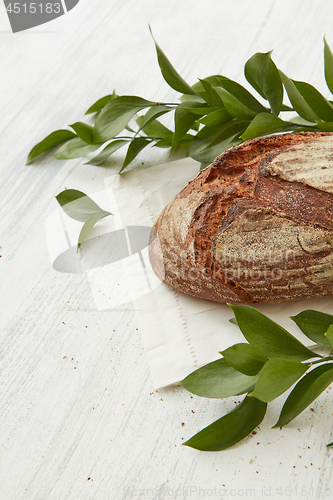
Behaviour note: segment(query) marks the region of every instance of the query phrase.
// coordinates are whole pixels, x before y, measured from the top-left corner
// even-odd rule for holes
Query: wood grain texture
[[[53,270],[46,243],[44,226],[46,218],[57,207],[53,196],[66,187],[76,188],[91,194],[104,188],[104,179],[115,172],[119,162],[100,168],[85,165],[82,159],[65,162],[43,160],[26,168],[25,161],[29,149],[49,132],[81,119],[86,109],[96,100],[116,88],[118,94],[134,94],[151,99],[168,100],[176,97],[161,78],[147,24],[151,24],[155,37],[184,78],[190,83],[209,74],[222,73],[244,84],[243,64],[254,52],[275,49],[274,60],[290,77],[311,82],[326,95],[322,67],[322,36],[333,46],[333,4],[323,0],[290,1],[236,0],[232,2],[171,0],[162,4],[152,0],[94,1],[81,0],[71,12],[49,24],[24,33],[12,34],[2,3],[0,7],[1,112],[0,177],[1,234],[0,239],[1,411],[0,498],[6,500],[30,499],[51,500],[150,498],[202,499],[204,490],[212,499],[229,496],[285,498],[290,496],[319,499],[332,496],[332,451],[324,446],[331,441],[332,411],[330,390],[285,429],[271,430],[283,398],[270,406],[267,417],[256,434],[225,453],[200,453],[181,446],[181,442],[234,406],[235,398],[225,401],[208,401],[197,398],[178,388],[153,391],[134,312],[128,304],[116,311],[98,312],[94,307],[93,296],[85,276],[60,274]],[[146,161],[154,163],[151,154]]]

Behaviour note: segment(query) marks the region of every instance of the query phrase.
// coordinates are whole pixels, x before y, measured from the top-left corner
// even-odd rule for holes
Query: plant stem
[[[315,364],[323,363],[324,362],[329,361],[333,361],[333,356],[328,356],[321,358],[321,359],[310,363],[311,366]]]
[[[142,138],[148,139],[152,141],[155,141],[163,139],[163,137],[158,137],[144,136],[140,135],[139,137],[144,137]],[[126,139],[133,140],[137,135],[133,136],[118,136],[113,139]]]

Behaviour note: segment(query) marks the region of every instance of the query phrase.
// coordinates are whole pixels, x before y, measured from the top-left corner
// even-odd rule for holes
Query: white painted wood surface
[[[119,94],[133,94],[156,100],[175,99],[174,94],[162,80],[147,25],[151,24],[156,38],[182,76],[190,83],[210,74],[222,73],[244,84],[243,64],[254,52],[274,49],[274,60],[290,77],[311,82],[327,95],[323,75],[323,34],[333,47],[333,3],[327,0],[231,1],[170,0],[164,3],[151,0],[93,1],[82,0],[71,12],[47,25],[13,35],[2,3],[0,7],[1,114],[0,171],[1,234],[0,239],[1,407],[0,500],[35,499],[52,500],[148,498],[155,499],[179,498],[184,499],[243,497],[248,498],[333,498],[333,484],[331,480],[333,451],[324,446],[332,440],[332,414],[331,391],[327,391],[305,412],[282,430],[270,430],[277,418],[281,401],[271,404],[258,433],[229,450],[221,453],[202,453],[180,446],[183,441],[234,406],[234,398],[223,402],[193,397],[181,388],[169,388],[154,392],[133,308],[102,312],[94,311],[90,287],[83,277],[54,272],[48,253],[44,226],[46,218],[56,207],[54,196],[66,186],[93,193],[104,188],[104,179],[115,172],[116,167],[100,168],[84,165],[81,159],[64,162],[43,160],[28,167],[24,165],[28,150],[49,132],[79,120],[89,105],[115,88]]]

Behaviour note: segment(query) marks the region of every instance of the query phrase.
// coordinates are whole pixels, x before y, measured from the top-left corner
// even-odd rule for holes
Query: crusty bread
[[[242,303],[268,303],[333,294],[333,134],[324,133],[289,133],[253,139],[230,149],[218,157],[179,193],[164,209],[154,224],[149,251],[150,261],[155,272],[162,281],[176,290],[199,297],[219,302]]]

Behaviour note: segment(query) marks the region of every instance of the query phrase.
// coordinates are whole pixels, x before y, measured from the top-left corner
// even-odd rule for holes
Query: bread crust
[[[153,226],[149,255],[152,266],[157,275],[164,283],[181,292],[218,302],[241,303],[268,303],[333,294],[333,214],[333,134],[325,132],[309,133],[301,132],[275,135],[253,139],[228,150],[216,158],[212,164],[198,174],[163,210]]]

